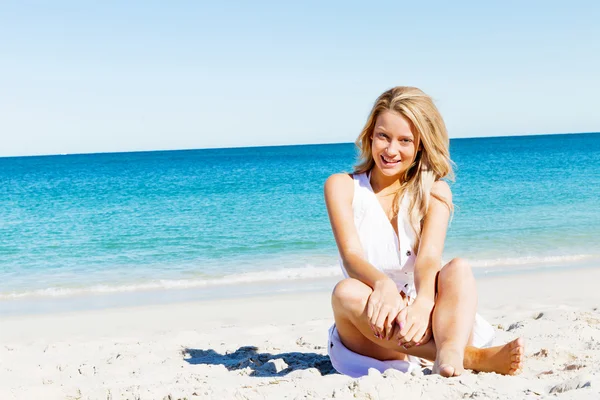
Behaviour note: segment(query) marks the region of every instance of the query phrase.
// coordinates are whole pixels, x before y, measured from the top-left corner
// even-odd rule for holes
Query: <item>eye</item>
[[[381,132],[379,132],[375,135],[380,138],[384,138],[387,139],[388,137],[385,133]]]

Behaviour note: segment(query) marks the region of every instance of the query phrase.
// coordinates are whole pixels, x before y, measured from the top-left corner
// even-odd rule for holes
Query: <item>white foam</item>
[[[96,294],[119,293],[153,290],[160,290],[185,289],[244,284],[282,282],[300,280],[331,278],[341,278],[342,274],[339,265],[321,267],[309,265],[304,267],[263,270],[203,279],[166,279],[143,282],[133,284],[95,285],[84,287],[52,287],[43,289],[19,291],[0,293],[0,300],[4,300],[35,297],[63,297],[87,294]],[[600,259],[600,255],[581,254],[581,255],[547,256],[529,256],[509,258],[485,259],[473,259],[469,261],[473,268],[497,267],[508,266],[516,272],[526,267],[531,266],[542,269],[547,266],[567,265],[569,263],[587,260]]]
[[[339,266],[315,267],[310,265],[302,268],[292,268],[276,270],[266,270],[229,275],[221,277],[209,279],[158,280],[134,284],[99,285],[77,288],[50,288],[20,292],[0,293],[0,300],[30,297],[57,297],[87,294],[118,293],[162,289],[182,289],[232,285],[247,283],[273,282],[325,278],[342,276]]]
[[[582,254],[580,255],[547,256],[528,256],[508,258],[473,260],[469,260],[472,267],[474,268],[485,267],[508,266],[518,266],[542,264],[564,264],[570,262],[574,262],[597,258],[597,255]]]

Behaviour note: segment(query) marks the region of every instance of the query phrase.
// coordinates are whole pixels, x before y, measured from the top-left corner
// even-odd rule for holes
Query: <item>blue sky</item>
[[[114,1],[93,2],[79,1],[13,1],[0,4],[0,156],[309,143],[352,142],[358,134],[374,100],[384,89],[397,85],[419,86],[435,99],[446,120],[451,137],[464,137],[600,131],[599,93],[600,89],[600,2],[594,1],[411,2],[290,2]]]

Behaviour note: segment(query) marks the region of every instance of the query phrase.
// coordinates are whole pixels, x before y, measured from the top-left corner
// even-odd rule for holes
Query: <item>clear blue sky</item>
[[[417,85],[434,97],[446,120],[451,137],[462,137],[600,131],[600,1],[561,1],[435,2],[369,2],[203,1],[71,1],[13,1],[0,4],[0,155],[22,155],[242,146],[280,144],[344,142],[354,141],[377,94],[394,85]]]

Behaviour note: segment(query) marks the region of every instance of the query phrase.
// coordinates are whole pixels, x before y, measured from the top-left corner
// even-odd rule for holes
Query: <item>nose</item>
[[[392,156],[394,156],[398,154],[399,152],[399,144],[395,141],[391,141],[386,149],[386,151],[387,155]]]

